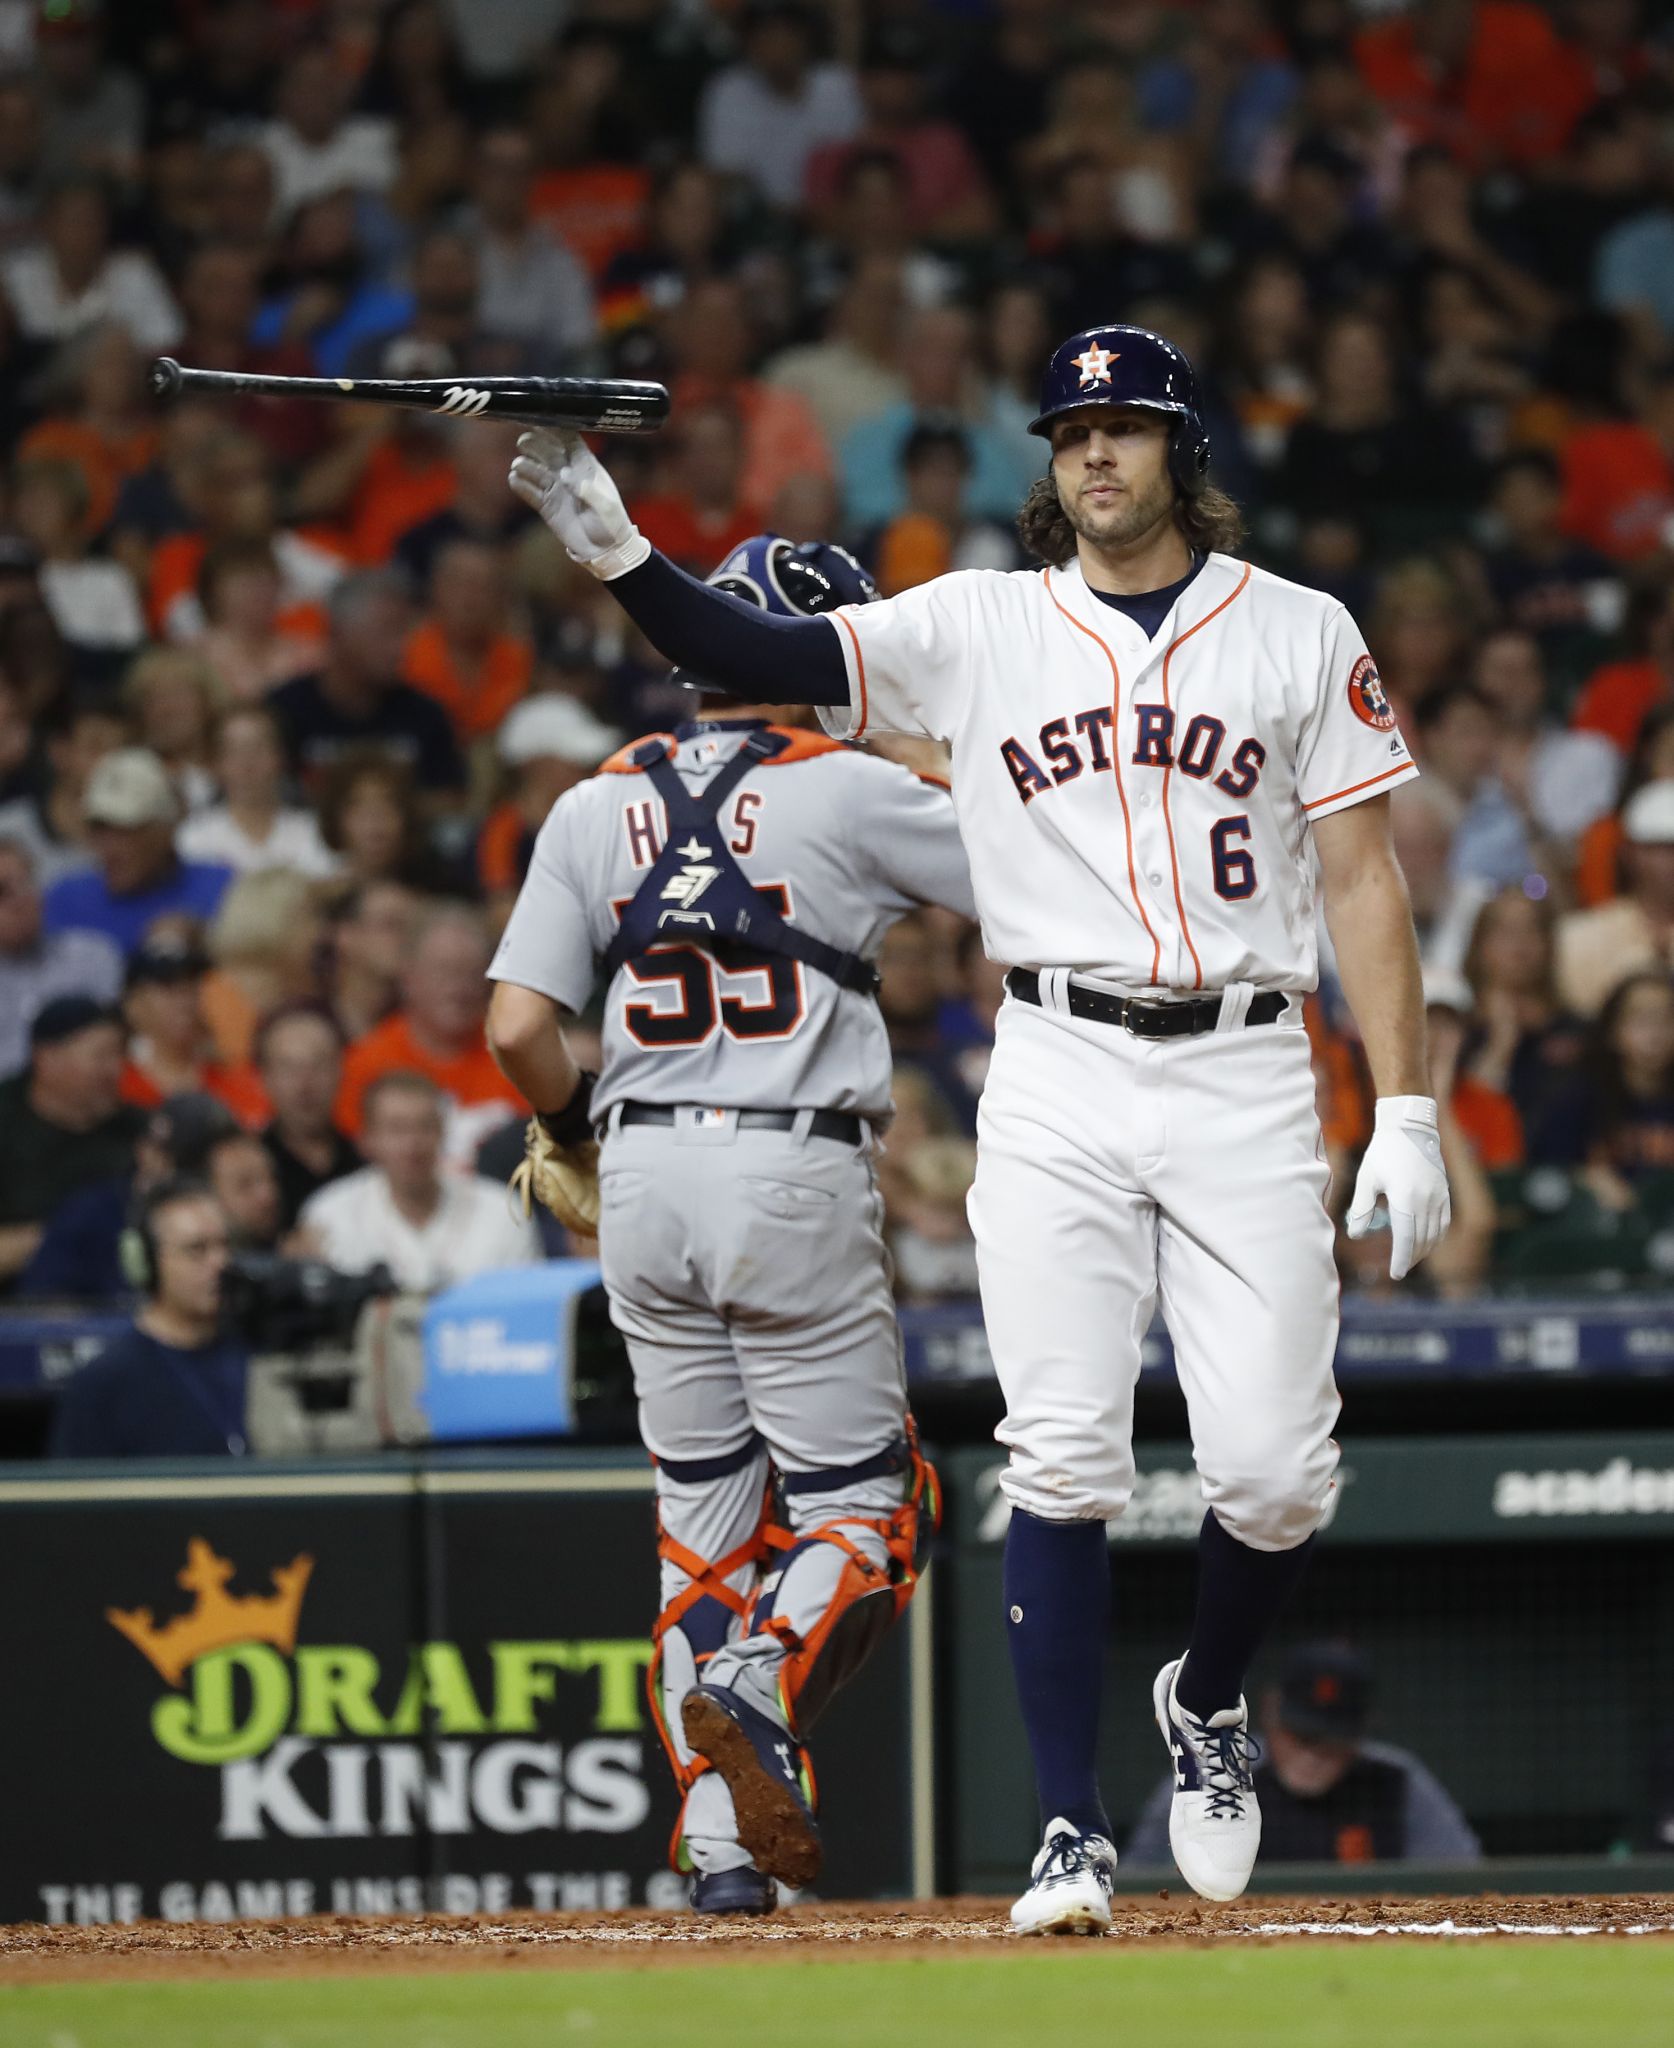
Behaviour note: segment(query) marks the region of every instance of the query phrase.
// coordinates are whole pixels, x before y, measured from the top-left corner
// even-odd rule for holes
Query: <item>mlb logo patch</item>
[[[729,1112],[723,1108],[692,1106],[683,1113],[692,1128],[699,1130],[719,1129],[725,1125]]]

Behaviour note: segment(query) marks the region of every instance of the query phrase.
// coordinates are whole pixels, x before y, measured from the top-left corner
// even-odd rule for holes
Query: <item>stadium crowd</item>
[[[494,1207],[521,1110],[483,1045],[484,969],[547,808],[626,740],[684,717],[690,699],[504,487],[516,429],[369,408],[146,398],[147,361],[328,376],[611,371],[670,383],[670,430],[605,448],[645,532],[700,574],[754,530],[847,541],[891,593],[956,565],[1022,566],[1012,520],[1042,458],[1025,427],[1049,346],[1090,320],[1134,319],[1181,342],[1204,375],[1218,480],[1246,507],[1253,558],[1341,597],[1359,616],[1425,775],[1392,801],[1425,953],[1456,1228],[1411,1285],[1454,1293],[1530,1279],[1633,1285],[1674,1266],[1674,10],[1633,0],[741,0],[152,0],[0,0],[0,1299],[120,1292],[117,1243],[133,1195],[184,1169],[211,1179],[236,1245],[300,1244],[428,1286],[538,1252]],[[880,1168],[905,1300],[975,1291],[963,1201],[1002,972],[955,920],[924,912],[892,931],[881,962],[899,1109]],[[1369,1130],[1369,1085],[1330,969],[1308,1013],[1338,1203]],[[1347,1283],[1376,1289],[1385,1248],[1342,1241]]]

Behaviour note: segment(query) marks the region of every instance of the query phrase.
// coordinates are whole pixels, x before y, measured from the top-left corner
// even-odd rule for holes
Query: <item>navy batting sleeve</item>
[[[698,581],[654,549],[645,563],[609,581],[608,588],[652,644],[678,666],[744,701],[848,706],[851,691],[836,628],[822,617],[780,617]]]

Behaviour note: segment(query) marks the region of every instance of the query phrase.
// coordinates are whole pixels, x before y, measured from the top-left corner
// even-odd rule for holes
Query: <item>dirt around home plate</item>
[[[1086,1952],[1088,1942],[1029,1943],[1010,1936],[1003,1900],[957,1898],[917,1903],[806,1905],[759,1920],[702,1920],[676,1913],[513,1914],[491,1919],[432,1916],[409,1919],[322,1917],[285,1921],[66,1927],[0,1926],[0,1983],[174,1979],[437,1969],[634,1967],[774,1957],[789,1963],[863,1956],[947,1954],[950,1948],[999,1953]],[[1674,1939],[1674,1896],[1399,1898],[1252,1898],[1227,1906],[1162,1894],[1117,1900],[1115,1930],[1105,1945],[1339,1939],[1482,1939],[1510,1941],[1535,1938]]]

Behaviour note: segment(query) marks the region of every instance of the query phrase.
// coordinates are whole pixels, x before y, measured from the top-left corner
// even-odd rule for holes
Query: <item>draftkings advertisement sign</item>
[[[656,1583],[651,1497],[644,1468],[595,1464],[571,1472],[426,1470],[148,1481],[23,1481],[0,1484],[11,1682],[0,1690],[0,1743],[10,1766],[0,1919],[57,1923],[291,1917],[310,1913],[471,1912],[682,1904],[687,1882],[666,1866],[677,1802],[645,1700]],[[815,1749],[827,1822],[826,1895],[865,1896],[911,1889],[907,1667],[902,1631],[822,1722]]]

